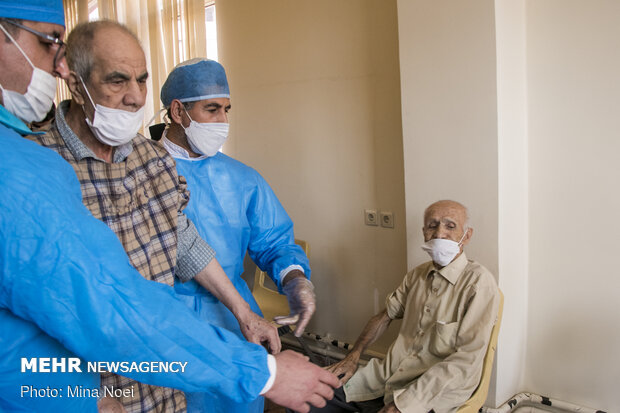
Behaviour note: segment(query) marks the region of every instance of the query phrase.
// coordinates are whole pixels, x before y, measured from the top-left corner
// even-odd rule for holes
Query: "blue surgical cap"
[[[226,76],[225,71],[222,65],[215,61],[202,58],[196,58],[181,63],[174,68],[170,74],[162,87],[160,97],[163,104],[167,109],[170,105],[173,99],[177,99],[183,102],[189,102],[215,98],[230,98],[229,88]]]
[[[57,24],[65,27],[65,18],[62,0],[0,0],[0,17],[17,19]]]

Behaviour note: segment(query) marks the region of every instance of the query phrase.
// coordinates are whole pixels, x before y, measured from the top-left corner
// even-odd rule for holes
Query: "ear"
[[[174,99],[171,103],[170,108],[170,117],[173,122],[178,124],[183,125],[183,115],[185,111],[183,104],[178,99]]]
[[[462,247],[463,247],[468,244],[473,234],[474,230],[474,229],[470,227],[470,228],[467,229],[466,234],[464,238],[462,243]]]
[[[83,106],[87,98],[85,94],[83,86],[78,75],[74,71],[70,71],[68,78],[65,81],[71,93],[73,99],[76,103]]]

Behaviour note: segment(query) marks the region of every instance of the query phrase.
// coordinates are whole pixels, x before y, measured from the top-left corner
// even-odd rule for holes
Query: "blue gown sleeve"
[[[258,396],[269,377],[266,351],[260,346],[239,340],[234,334],[201,321],[173,294],[173,288],[144,279],[131,265],[119,241],[106,225],[94,218],[82,204],[78,181],[71,167],[56,154],[16,135],[12,137],[3,126],[0,130],[0,142],[4,149],[0,153],[0,286],[0,316],[24,328],[14,328],[11,337],[1,337],[3,343],[14,349],[27,340],[39,343],[39,351],[55,342],[86,361],[176,361],[187,362],[185,372],[174,374],[133,372],[124,375],[149,384],[178,388],[184,391],[222,394],[237,401],[249,401]],[[0,357],[0,371],[5,374],[0,380],[0,392],[12,381],[17,386],[27,380],[27,374],[20,372],[20,360],[4,348],[4,357]]]
[[[251,228],[250,241],[248,247],[248,252],[253,261],[264,271],[268,273],[282,294],[282,287],[279,272],[291,265],[298,265],[302,267],[307,278],[310,279],[310,270],[308,258],[300,246],[295,244],[293,222],[264,178],[254,171],[256,182],[256,189],[248,205],[247,218]]]

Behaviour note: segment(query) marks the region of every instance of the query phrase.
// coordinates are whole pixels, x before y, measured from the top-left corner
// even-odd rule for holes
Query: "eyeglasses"
[[[36,36],[46,40],[50,44],[54,44],[58,46],[53,62],[55,67],[57,66],[58,62],[65,54],[66,43],[61,40],[59,36],[53,36],[46,33],[43,33],[29,27],[8,19],[1,19],[2,22],[5,22],[27,31],[35,35]]]

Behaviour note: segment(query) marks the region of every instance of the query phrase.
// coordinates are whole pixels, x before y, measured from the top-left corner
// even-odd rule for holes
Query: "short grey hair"
[[[94,63],[94,58],[92,49],[94,38],[98,30],[105,28],[117,28],[133,37],[139,45],[140,42],[136,35],[128,28],[124,25],[115,21],[109,20],[97,20],[99,21],[84,22],[77,25],[70,33],[67,39],[66,58],[69,69],[75,72],[85,82],[89,79]]]

